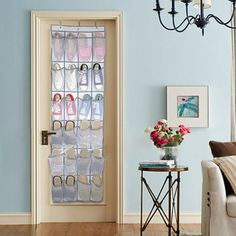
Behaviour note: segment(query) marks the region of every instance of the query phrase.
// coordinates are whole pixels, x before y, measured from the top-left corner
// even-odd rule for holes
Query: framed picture
[[[183,124],[189,127],[209,127],[209,105],[208,86],[167,86],[167,118],[169,125],[176,128],[179,124]]]

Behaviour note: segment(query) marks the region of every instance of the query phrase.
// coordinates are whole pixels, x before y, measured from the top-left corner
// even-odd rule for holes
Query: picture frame
[[[173,127],[178,127],[179,123],[189,127],[202,127],[206,128],[209,127],[209,90],[208,86],[167,86],[167,116],[168,124]]]

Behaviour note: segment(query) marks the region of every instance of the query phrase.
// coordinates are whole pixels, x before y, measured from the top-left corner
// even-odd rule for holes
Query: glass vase
[[[160,155],[160,160],[174,160],[176,165],[177,163],[178,151],[178,147],[176,146],[165,146],[161,148]]]

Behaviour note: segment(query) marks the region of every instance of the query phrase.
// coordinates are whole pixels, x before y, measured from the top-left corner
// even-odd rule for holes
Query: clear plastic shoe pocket
[[[102,148],[103,146],[103,127],[102,127],[98,129],[91,129],[91,142],[92,148]]]
[[[70,182],[72,183],[67,183],[67,181],[65,181],[63,188],[63,191],[64,195],[63,193],[64,200],[65,202],[69,202],[76,201],[77,199],[77,191],[76,176],[66,176],[66,179],[69,178],[74,179]]]
[[[100,202],[103,200],[103,182],[102,185],[100,186],[95,185],[92,181],[91,188],[91,201]]]
[[[52,53],[53,57],[52,60],[57,61],[63,61],[64,59],[64,39],[62,34],[60,33],[55,33],[52,38]]]
[[[91,164],[91,175],[102,175],[104,167],[104,158],[94,158],[93,156]]]
[[[91,158],[89,157],[87,158],[79,158],[78,161],[78,175],[88,175],[90,174]]]
[[[78,182],[78,200],[81,201],[89,201],[90,199],[91,184],[88,183],[86,184],[79,181]]]
[[[52,135],[51,136],[51,144],[54,145],[61,145],[63,144],[63,140],[62,129],[60,129],[52,131],[57,133]]]
[[[64,140],[65,144],[70,145],[75,145],[77,142],[76,128],[72,129],[74,130],[65,130],[64,133]]]
[[[63,201],[63,197],[62,186],[59,187],[57,186],[52,185],[52,202],[54,203],[61,202]]]
[[[77,172],[76,159],[69,159],[67,156],[65,159],[65,173],[66,177],[68,175],[77,175]]]
[[[49,161],[51,176],[62,176],[63,174],[63,155],[59,155],[61,156],[49,156]]]
[[[92,105],[92,115],[93,119],[98,120],[103,120],[103,100],[99,101],[93,100]]]
[[[78,138],[79,146],[82,148],[89,148],[90,146],[90,130],[89,128],[84,130],[80,129],[79,132]]]
[[[91,98],[92,97],[88,94],[86,94],[83,96],[88,95],[87,101],[85,98],[80,98],[79,101],[79,118],[82,119],[87,119],[89,120],[91,116],[91,104],[92,106],[91,101],[92,103]]]
[[[52,197],[52,202],[55,203],[62,202],[63,200],[63,193],[62,180],[61,176],[52,176],[51,179],[51,183],[52,183],[51,187]]]

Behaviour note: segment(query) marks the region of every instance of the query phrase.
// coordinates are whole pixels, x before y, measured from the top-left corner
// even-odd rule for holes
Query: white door
[[[77,222],[85,221],[89,222],[98,221],[115,221],[117,216],[117,154],[116,146],[117,140],[116,132],[117,118],[117,103],[116,105],[117,87],[116,56],[116,22],[113,20],[90,20],[88,21],[79,19],[77,20],[56,20],[47,19],[40,21],[38,37],[38,46],[37,50],[40,54],[35,57],[39,59],[31,62],[36,64],[38,77],[37,86],[37,91],[32,91],[32,95],[37,92],[38,102],[36,106],[38,108],[36,126],[38,137],[32,139],[36,141],[36,147],[33,146],[37,153],[38,158],[33,163],[33,170],[36,166],[36,171],[35,182],[37,186],[33,185],[33,195],[37,202],[34,202],[35,210],[36,223],[47,222]],[[106,33],[106,63],[104,71],[105,83],[105,87],[104,104],[105,108],[104,119],[104,158],[105,162],[104,169],[104,196],[102,202],[85,202],[53,203],[51,197],[51,192],[52,180],[50,176],[50,171],[48,157],[51,151],[50,146],[50,136],[49,139],[49,145],[41,145],[41,131],[46,130],[51,131],[51,65],[51,25],[61,25],[59,24],[75,26],[79,24],[81,26],[104,26]]]

